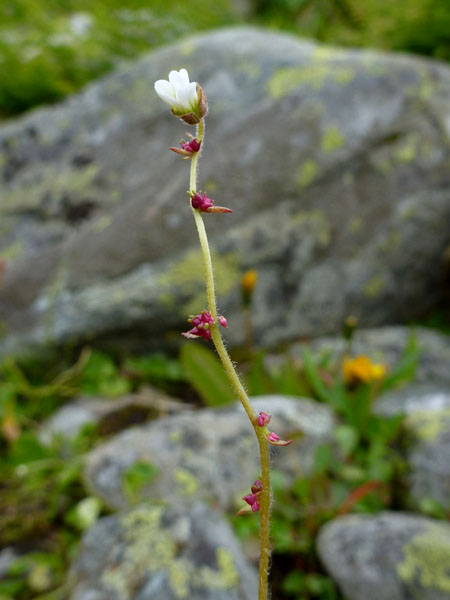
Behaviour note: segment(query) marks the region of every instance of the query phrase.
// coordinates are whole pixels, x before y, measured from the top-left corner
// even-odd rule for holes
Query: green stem
[[[270,511],[271,507],[270,482],[270,468],[269,445],[264,434],[263,428],[257,425],[257,416],[249,400],[248,396],[226,349],[220,332],[218,322],[213,267],[208,240],[201,211],[192,209],[199,237],[204,264],[208,309],[215,322],[211,327],[211,336],[220,359],[227,375],[254,429],[258,441],[260,457],[262,490],[260,498],[260,555],[258,600],[267,600],[268,592],[268,578],[270,554]],[[196,185],[199,153],[195,153],[191,159],[190,182],[190,193],[196,193]],[[197,138],[203,145],[204,133],[204,119],[198,124]]]

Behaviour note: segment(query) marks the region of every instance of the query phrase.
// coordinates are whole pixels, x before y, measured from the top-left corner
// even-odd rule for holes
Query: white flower
[[[170,105],[175,115],[179,116],[191,113],[197,113],[199,109],[199,96],[196,82],[190,82],[186,68],[179,71],[171,71],[169,74],[169,81],[165,80],[159,80],[155,82],[154,87],[157,94],[163,101]]]

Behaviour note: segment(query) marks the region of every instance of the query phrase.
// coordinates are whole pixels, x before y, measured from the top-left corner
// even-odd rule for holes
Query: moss
[[[197,479],[193,474],[188,471],[180,468],[175,470],[174,475],[174,479],[177,484],[182,495],[187,496],[192,496],[198,491],[199,487],[199,483]]]
[[[170,269],[159,277],[158,282],[160,289],[159,301],[162,305],[175,307],[175,301],[173,289],[177,287],[182,289],[183,293],[191,296],[191,300],[185,305],[179,306],[181,315],[197,312],[203,308],[205,303],[203,264],[201,250],[191,250],[181,260],[172,265]],[[233,252],[221,255],[213,251],[212,256],[215,272],[216,294],[221,295],[226,295],[240,279],[239,262],[237,253]]]
[[[363,289],[364,293],[367,297],[374,298],[379,297],[384,287],[385,283],[383,276],[380,274],[376,275],[366,282]]]
[[[301,166],[296,176],[296,182],[299,187],[302,188],[308,187],[315,179],[319,171],[319,168],[316,162],[312,160],[306,160]]]
[[[416,586],[418,581],[423,588],[433,588],[445,593],[450,592],[450,572],[449,568],[450,560],[450,544],[448,535],[438,525],[433,525],[428,527],[425,531],[413,537],[403,548],[404,559],[401,563],[397,565],[397,574],[403,581]]]
[[[409,429],[413,430],[420,440],[427,442],[433,442],[437,440],[441,433],[447,432],[450,422],[450,409],[443,409],[441,410],[431,412],[427,411],[416,411],[406,417],[405,426]]]
[[[321,141],[321,150],[326,153],[332,152],[340,148],[344,145],[345,141],[339,129],[336,126],[332,126],[327,129]]]
[[[334,64],[327,64],[319,65],[316,64],[303,67],[285,67],[277,69],[267,83],[267,89],[270,96],[275,99],[281,98],[287,95],[294,90],[301,86],[306,86],[311,87],[316,90],[320,90],[326,81],[342,84],[347,84],[353,79],[354,73],[352,69]]]

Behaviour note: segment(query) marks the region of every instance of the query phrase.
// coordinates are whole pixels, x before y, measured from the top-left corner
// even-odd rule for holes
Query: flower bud
[[[257,417],[257,422],[258,426],[263,427],[267,425],[271,420],[271,415],[268,414],[264,412],[260,412],[258,418]]]
[[[189,124],[193,125],[198,124],[207,113],[207,102],[205,92],[198,83],[189,81],[189,76],[185,68],[178,71],[173,70],[169,74],[169,80],[159,80],[155,82],[154,87],[156,92],[160,98],[170,106],[173,114]]]

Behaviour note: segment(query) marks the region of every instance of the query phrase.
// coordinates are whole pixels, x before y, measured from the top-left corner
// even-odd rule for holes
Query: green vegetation
[[[0,5],[0,63],[3,76],[0,82],[0,118],[15,115],[41,104],[55,102],[76,91],[90,81],[109,71],[122,60],[136,57],[162,44],[179,40],[187,34],[244,21],[236,14],[232,0],[191,0],[187,3],[174,0],[133,0],[125,5],[117,0],[96,0],[75,2],[71,0],[11,0]],[[400,2],[385,0],[250,0],[247,22],[284,30],[332,44],[408,51],[450,61],[450,5],[447,0],[405,0]]]
[[[39,439],[39,424],[68,399],[81,395],[113,397],[134,392],[151,385],[208,406],[222,405],[234,401],[234,397],[221,383],[217,361],[212,349],[198,342],[184,345],[178,360],[160,354],[124,359],[120,365],[106,354],[84,350],[75,366],[44,371],[41,365],[20,366],[9,360],[1,368],[0,397],[0,547],[11,546],[18,549],[20,555],[0,581],[0,599],[5,600],[43,599],[54,592],[63,596],[67,570],[75,555],[81,534],[107,511],[106,507],[85,488],[82,479],[82,456],[110,431],[100,426],[86,425],[75,439],[55,439],[51,445],[44,445]],[[338,514],[352,512],[374,512],[395,506],[398,475],[403,467],[397,444],[402,418],[385,418],[374,415],[371,409],[377,394],[412,378],[419,355],[415,342],[412,338],[397,366],[386,372],[384,365],[372,363],[366,356],[353,360],[327,356],[315,357],[306,349],[300,359],[282,355],[272,364],[264,352],[250,351],[244,374],[246,386],[252,395],[276,393],[307,396],[332,407],[339,419],[332,442],[317,446],[313,471],[288,485],[282,473],[275,471],[273,478],[275,500],[272,530],[276,548],[273,571],[274,594],[281,599],[296,597],[305,600],[341,600],[336,587],[320,566],[315,548],[315,540],[321,525]],[[140,496],[140,490],[158,476],[158,467],[145,460],[139,460],[125,471],[123,478],[124,491],[132,505]],[[257,519],[242,517],[234,520],[237,531],[247,542],[257,535]],[[195,493],[196,481],[189,480],[181,468],[173,474],[186,494]],[[434,517],[443,517],[442,508],[431,504],[423,510]],[[130,422],[127,415],[122,428]]]
[[[206,0],[191,0],[187,3],[170,0],[132,0],[125,4],[117,0],[83,0],[76,2],[72,0],[12,0],[0,4],[0,62],[3,75],[0,84],[0,116],[8,116],[20,113],[36,105],[58,101],[109,70],[122,60],[135,57],[161,44],[179,39],[192,32],[232,23],[234,19],[227,0],[218,0],[212,4]]]

